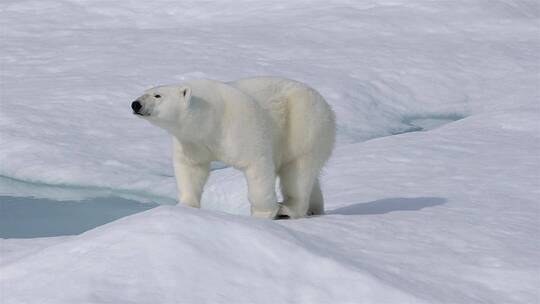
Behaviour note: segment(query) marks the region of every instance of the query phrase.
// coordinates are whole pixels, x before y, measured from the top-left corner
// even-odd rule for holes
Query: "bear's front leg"
[[[174,169],[176,178],[178,193],[180,194],[179,201],[184,205],[196,208],[200,208],[200,202],[204,186],[208,178],[210,170],[210,163],[198,164],[191,164],[180,161],[174,161]]]
[[[255,217],[273,219],[276,215],[279,209],[275,192],[275,185],[276,179],[275,170],[273,164],[256,164],[247,168],[244,172],[246,177],[248,189],[248,196],[251,206],[251,215]]]

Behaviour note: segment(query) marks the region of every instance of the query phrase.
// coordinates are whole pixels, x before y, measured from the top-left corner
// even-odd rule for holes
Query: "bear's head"
[[[171,85],[169,86],[163,86],[152,88],[146,91],[131,104],[133,114],[137,115],[153,124],[165,129],[170,130],[179,129],[181,122],[185,121],[190,112],[189,110],[191,101],[191,88],[188,86],[177,86]]]

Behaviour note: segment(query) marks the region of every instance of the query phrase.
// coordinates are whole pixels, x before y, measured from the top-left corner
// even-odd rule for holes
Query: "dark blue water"
[[[81,201],[62,201],[25,197],[19,197],[0,195],[0,238],[23,238],[46,237],[65,235],[76,235],[96,227],[126,216],[156,207],[158,204],[144,203],[118,197],[93,198]]]

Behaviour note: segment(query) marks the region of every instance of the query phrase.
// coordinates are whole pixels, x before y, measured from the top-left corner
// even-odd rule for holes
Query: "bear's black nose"
[[[137,100],[133,102],[132,101],[131,108],[133,109],[134,113],[139,114],[139,111],[142,107],[141,103]]]

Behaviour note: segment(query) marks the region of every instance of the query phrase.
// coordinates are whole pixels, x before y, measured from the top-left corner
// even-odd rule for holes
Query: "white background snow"
[[[540,303],[540,10],[538,1],[498,0],[246,1],[177,1],[3,0],[0,4],[0,193],[3,207],[0,226],[6,234],[25,205],[23,197],[45,204],[36,215],[42,223],[59,220],[46,217],[53,206],[84,199],[80,204],[127,203],[125,199],[166,204],[101,226],[79,235],[42,238],[0,238],[0,303]],[[168,134],[132,116],[129,104],[142,91],[155,85],[205,77],[226,81],[257,75],[276,75],[303,81],[320,91],[334,108],[338,119],[338,144],[322,178],[328,215],[301,220],[268,221],[249,218],[243,175],[229,168],[215,170],[204,194],[203,211],[174,206],[176,195]],[[76,212],[71,222],[85,218],[85,212]]]

